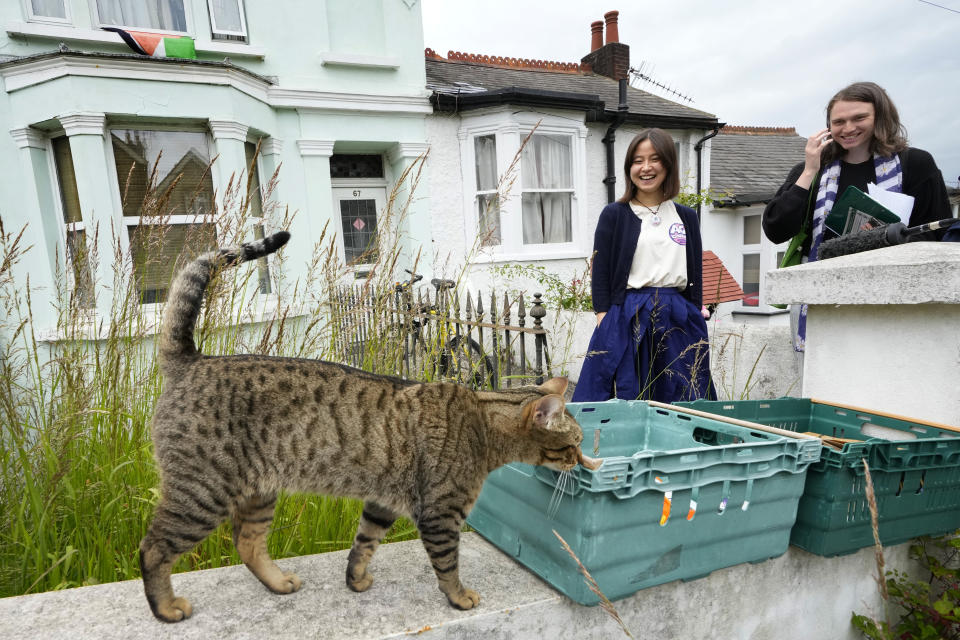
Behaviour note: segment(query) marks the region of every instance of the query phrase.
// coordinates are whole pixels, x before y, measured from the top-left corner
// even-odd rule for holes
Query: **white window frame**
[[[258,225],[262,230],[265,238],[272,234],[265,209],[267,202],[265,197],[266,189],[264,182],[263,157],[261,144],[261,153],[255,157],[255,168],[257,173],[260,196],[261,216],[257,217],[248,214],[246,225],[248,237],[251,241],[255,237],[253,231]],[[269,293],[263,293],[256,286],[256,295],[268,298],[277,299],[278,280],[273,265],[273,254],[260,259],[267,262],[267,273],[271,289]],[[251,144],[256,148],[258,140],[266,141],[266,137],[261,138],[258,136],[248,135],[244,144]],[[250,167],[245,165],[244,172],[248,171]],[[214,188],[219,188],[214,180]]]
[[[73,222],[66,222],[62,199],[62,186],[57,169],[53,142],[55,138],[62,137],[69,138],[64,132],[60,131],[49,134],[46,140],[47,166],[53,187],[52,197],[56,218],[60,229],[59,238],[59,248],[62,252],[63,268],[65,276],[68,280],[69,291],[75,291],[80,286],[75,277],[75,267],[70,263],[73,259],[70,252],[69,243],[69,233],[74,232],[83,232],[86,244],[87,257],[91,255],[91,239],[87,234],[84,220]],[[96,301],[97,274],[89,259],[85,267],[89,272],[91,288],[90,294]],[[95,307],[89,307],[87,313],[93,314]]]
[[[189,36],[193,38],[195,33],[192,22],[192,11],[191,0],[181,0],[183,6],[185,22],[185,31],[180,31],[164,30],[132,25],[114,25],[102,22],[99,15],[99,8],[96,0],[88,0],[91,14],[92,22],[96,29],[104,27],[115,27],[127,30],[164,35]]]
[[[586,228],[586,145],[587,129],[584,124],[559,115],[525,112],[513,112],[503,109],[464,117],[459,132],[463,186],[464,231],[466,247],[477,247],[476,262],[500,262],[504,261],[582,258],[589,256],[589,234]],[[571,154],[572,189],[553,190],[571,193],[571,242],[562,243],[522,244],[522,167],[519,158],[514,169],[513,188],[499,202],[501,245],[479,247],[478,193],[476,179],[475,152],[475,137],[494,134],[496,143],[498,179],[507,172],[524,139],[535,127],[535,134],[565,135],[571,137]]]
[[[745,225],[745,217],[756,216],[762,219],[762,208],[752,207],[740,213],[737,227],[740,262],[738,266],[740,273],[740,282],[743,283],[743,259],[745,255],[756,254],[760,255],[759,264],[759,279],[758,306],[746,306],[742,300],[738,302],[739,310],[751,312],[768,312],[775,309],[767,304],[764,294],[764,288],[767,271],[778,268],[777,253],[785,250],[787,242],[776,244],[771,242],[760,227],[760,242],[749,244],[743,243],[743,233]]]
[[[243,0],[231,0],[237,3],[238,7],[241,26],[241,31],[232,31],[224,29],[219,29],[216,24],[215,14],[213,6],[214,0],[207,0],[208,13],[211,27],[211,32],[213,35],[228,36],[239,36],[248,39],[247,26],[245,18],[245,10]]]
[[[139,218],[123,215],[121,184],[117,175],[116,160],[113,149],[112,134],[114,130],[138,130],[175,133],[180,132],[202,133],[206,138],[208,156],[211,160],[217,156],[213,136],[205,126],[181,126],[150,123],[119,122],[108,124],[105,128],[104,140],[106,157],[108,164],[109,186],[111,188],[115,214],[114,221],[127,233],[121,233],[119,241],[122,249],[129,255],[131,248],[129,238],[129,227],[140,227]],[[216,224],[216,206],[209,214],[193,215],[180,214],[167,216],[164,221],[168,224],[213,224],[218,246],[223,244],[222,231]],[[159,314],[165,302],[142,303],[140,307],[146,312]],[[217,183],[215,171],[210,173],[215,193],[220,193],[225,186]]]
[[[70,0],[62,0],[64,7],[65,18],[61,18],[37,15],[34,13],[31,0],[22,0],[23,10],[28,22],[40,23],[56,25],[72,25],[72,17],[71,13]]]

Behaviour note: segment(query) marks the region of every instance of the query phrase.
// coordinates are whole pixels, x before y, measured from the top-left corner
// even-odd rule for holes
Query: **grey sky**
[[[795,126],[801,135],[810,135],[824,126],[826,102],[838,89],[857,80],[871,80],[886,88],[897,106],[912,145],[931,151],[949,186],[957,186],[960,173],[960,0],[930,0],[948,9],[915,0],[812,0],[802,3],[767,0],[675,0],[650,3],[585,0],[557,0],[553,2],[422,0],[425,45],[445,56],[449,50],[476,53],[575,62],[588,52],[590,40],[589,24],[611,9],[619,10],[620,41],[629,45],[633,67],[644,63],[647,74],[694,99],[690,106],[716,114],[721,122],[738,125]],[[649,86],[637,85],[667,98],[672,96]]]

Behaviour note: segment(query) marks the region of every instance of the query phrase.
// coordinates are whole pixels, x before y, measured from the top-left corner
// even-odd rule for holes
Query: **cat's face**
[[[548,394],[530,403],[525,409],[525,421],[532,440],[539,445],[539,459],[533,463],[561,471],[570,470],[579,463],[591,469],[598,468],[601,462],[583,456],[580,446],[583,436],[581,427],[566,409],[563,395],[566,385],[566,379],[556,378],[541,385],[540,390]]]

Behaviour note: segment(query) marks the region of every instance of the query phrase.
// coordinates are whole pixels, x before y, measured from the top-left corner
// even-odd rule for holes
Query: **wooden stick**
[[[905,416],[847,405],[811,398],[810,401],[817,404],[821,404],[851,411],[858,413],[870,414],[904,421],[920,425],[933,427],[953,432],[960,433],[960,427],[952,426]]]
[[[648,401],[650,406],[711,419],[747,428],[754,430],[767,432],[796,439],[806,439],[819,440],[818,437],[808,435],[776,427],[769,426],[746,421],[721,415],[709,413],[684,407],[666,404],[654,401]]]

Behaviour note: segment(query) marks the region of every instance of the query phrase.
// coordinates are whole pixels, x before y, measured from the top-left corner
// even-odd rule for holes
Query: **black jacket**
[[[900,154],[903,179],[903,192],[915,198],[914,207],[908,225],[913,226],[951,217],[951,210],[943,178],[931,155],[922,149],[910,148]],[[762,217],[762,223],[765,234],[772,242],[779,243],[787,241],[799,232],[805,219],[811,222],[820,177],[811,185],[810,190],[804,189],[795,184],[805,165],[801,162],[792,168],[785,181],[771,201],[767,204]],[[809,253],[811,239],[809,235],[802,249],[802,256]],[[935,234],[925,234],[917,240],[937,240]],[[866,192],[866,184],[855,186]]]
[[[607,312],[612,304],[622,304],[625,298],[627,283],[642,224],[627,203],[614,202],[606,206],[601,213],[595,233],[591,285],[593,309],[597,312]],[[686,246],[687,286],[681,293],[699,309],[702,305],[702,243],[699,224],[695,210],[679,204],[674,204],[686,231]]]

